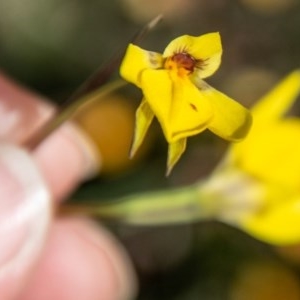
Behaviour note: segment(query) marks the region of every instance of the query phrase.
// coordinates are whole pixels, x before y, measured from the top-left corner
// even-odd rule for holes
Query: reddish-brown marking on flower
[[[192,109],[196,111],[198,111],[197,107],[192,103],[189,103]]]
[[[176,53],[172,56],[172,60],[176,63],[178,67],[181,67],[189,71],[189,72],[193,72],[195,67],[197,63],[197,60],[186,52],[182,52],[180,53]]]

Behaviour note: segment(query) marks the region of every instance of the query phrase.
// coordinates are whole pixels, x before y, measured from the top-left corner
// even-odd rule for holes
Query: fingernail
[[[50,218],[50,196],[46,186],[38,170],[30,156],[27,152],[12,145],[5,144],[0,146],[0,241],[1,245],[0,250],[0,290],[1,298],[8,299],[17,292],[25,276],[29,271],[42,247],[45,237]]]
[[[55,201],[58,201],[64,198],[78,186],[83,181],[90,178],[99,172],[101,161],[100,156],[93,144],[83,132],[72,123],[68,122],[60,127],[54,132],[35,150],[34,154],[47,182]]]
[[[91,138],[81,130],[79,126],[78,126],[73,122],[69,122],[62,128],[66,136],[68,136],[79,149],[83,158],[85,162],[85,165],[83,169],[83,179],[89,179],[99,172],[101,168],[101,158],[99,152],[93,142]]]

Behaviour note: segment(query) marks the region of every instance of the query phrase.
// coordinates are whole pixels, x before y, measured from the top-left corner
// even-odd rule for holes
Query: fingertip
[[[34,155],[46,180],[55,201],[60,201],[66,197],[73,189],[83,181],[91,177],[99,171],[101,159],[98,152],[94,147],[93,143],[89,139],[75,124],[68,122],[60,127],[54,132],[44,141],[38,147],[34,152]]]
[[[35,152],[35,156],[41,171],[48,184],[49,189],[52,194],[54,200],[58,201],[66,197],[80,182],[96,173],[100,165],[100,160],[98,152],[94,148],[93,143],[89,139],[75,124],[69,122],[64,124],[44,140],[39,146]],[[10,79],[0,73],[0,116],[1,120],[0,135],[0,139],[15,144],[21,144],[26,148],[28,143],[50,119],[55,114],[55,107],[47,102],[43,97],[30,91],[23,87],[18,85]]]
[[[51,196],[43,179],[35,163],[30,155],[24,150],[13,145],[2,143],[0,147],[0,238],[1,242],[0,253],[0,299],[14,299],[26,282],[30,275],[43,248],[47,235],[51,219]]]
[[[136,287],[134,274],[128,258],[125,252],[113,237],[104,229],[97,226],[90,221],[82,219],[66,218],[57,221],[53,227],[50,236],[47,249],[43,256],[37,271],[29,287],[23,295],[22,300],[31,300],[50,299],[64,300],[87,299],[85,300],[100,299],[111,300],[132,299],[136,292]]]
[[[0,72],[0,118],[1,122],[0,137],[1,139],[11,143],[20,144],[26,143],[29,138],[36,133],[36,132],[53,114],[55,109],[47,102],[45,98],[18,84]]]

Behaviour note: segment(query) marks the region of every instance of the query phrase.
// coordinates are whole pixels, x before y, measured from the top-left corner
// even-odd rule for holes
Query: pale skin
[[[15,266],[17,271],[1,273],[1,264],[5,264],[5,257],[1,252],[5,248],[6,242],[0,241],[0,293],[7,300],[13,299],[22,300],[45,300],[49,299],[64,300],[95,300],[99,299],[108,300],[134,299],[136,288],[134,272],[126,252],[108,230],[97,225],[91,220],[81,217],[56,217],[51,209],[58,205],[87,177],[95,173],[95,167],[98,158],[89,146],[89,144],[72,125],[66,124],[61,127],[35,150],[27,154],[33,165],[37,165],[40,175],[47,187],[52,203],[48,207],[51,218],[42,237],[41,250],[28,257],[26,263]],[[21,145],[41,124],[52,112],[53,108],[41,97],[18,86],[5,76],[0,74],[0,137],[0,150],[2,145],[8,142],[21,151],[26,150]],[[5,185],[0,179],[0,194],[10,182],[9,176]],[[11,200],[0,198],[0,202],[2,206]],[[1,156],[0,158],[0,174],[1,172]],[[1,263],[1,255],[4,259]],[[16,187],[15,192],[19,193]]]

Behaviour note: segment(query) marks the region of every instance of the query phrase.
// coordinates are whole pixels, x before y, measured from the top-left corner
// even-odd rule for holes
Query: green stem
[[[87,215],[134,225],[160,225],[189,223],[193,221],[202,220],[212,217],[214,210],[213,203],[215,203],[209,194],[202,194],[199,188],[199,184],[188,187],[138,194],[125,197],[118,200],[99,204],[65,204],[61,210],[64,213],[74,213]]]
[[[107,83],[91,93],[77,99],[72,102],[60,107],[52,118],[32,137],[25,144],[26,147],[31,150],[37,147],[43,140],[63,123],[67,120],[74,116],[74,115],[79,109],[85,105],[98,100],[119,89],[127,84],[125,81],[120,79],[112,82]]]

